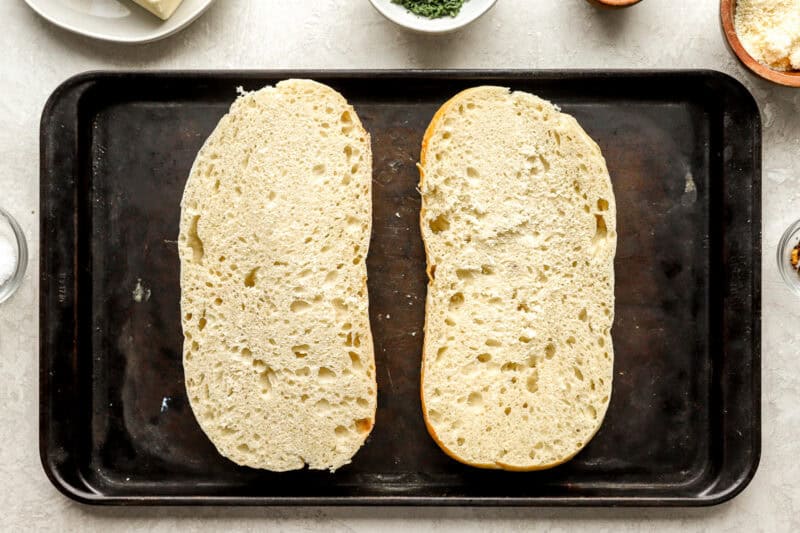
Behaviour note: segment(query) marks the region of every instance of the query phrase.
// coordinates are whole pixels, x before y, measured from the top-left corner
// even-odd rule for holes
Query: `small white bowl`
[[[21,284],[27,267],[28,257],[27,243],[21,228],[15,219],[7,212],[0,207],[0,238],[7,239],[15,246],[16,258],[16,264],[13,274],[4,282],[0,283],[0,303],[4,302],[14,294]]]
[[[430,19],[415,14],[409,11],[401,5],[393,3],[392,0],[369,0],[375,9],[385,17],[395,23],[408,29],[422,33],[437,34],[447,33],[460,29],[476,20],[493,7],[497,0],[466,0],[459,14],[454,17],[444,17],[436,19]]]
[[[782,277],[784,281],[796,294],[800,295],[800,273],[793,268],[790,261],[792,249],[800,242],[800,219],[791,225],[784,233],[778,245],[777,252],[777,265]]]

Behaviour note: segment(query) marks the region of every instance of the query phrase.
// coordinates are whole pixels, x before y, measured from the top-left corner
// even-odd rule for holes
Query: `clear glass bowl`
[[[800,219],[791,225],[784,233],[780,240],[777,250],[777,258],[778,268],[784,281],[796,294],[800,295],[800,273],[792,267],[790,260],[792,250],[800,241]]]
[[[8,238],[13,244],[16,244],[16,266],[14,271],[10,278],[0,285],[0,303],[4,302],[14,294],[21,284],[27,267],[28,257],[27,243],[21,228],[17,222],[10,214],[0,207],[0,237]]]

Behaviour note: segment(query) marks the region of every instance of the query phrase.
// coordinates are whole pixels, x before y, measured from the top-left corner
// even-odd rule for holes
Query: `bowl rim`
[[[720,7],[720,15],[723,32],[728,46],[741,63],[751,71],[766,80],[782,85],[790,87],[800,87],[800,71],[781,71],[773,69],[759,62],[748,53],[738,37],[735,27],[735,12],[737,0],[721,0]]]
[[[595,5],[600,7],[613,8],[619,8],[630,7],[639,3],[642,0],[587,0],[591,3]]]
[[[6,210],[0,207],[0,219],[5,220],[11,229],[14,235],[17,246],[17,257],[16,266],[13,274],[0,287],[0,304],[6,301],[13,296],[21,285],[28,265],[28,252],[27,241],[23,231],[17,220]]]
[[[787,246],[789,246],[793,237],[800,233],[800,220],[796,220],[784,231],[778,243],[776,256],[778,269],[783,280],[790,289],[800,296],[800,273],[794,270],[791,266],[786,255]]]
[[[409,12],[409,18],[401,17],[393,15],[383,4],[392,3],[392,0],[369,0],[371,5],[385,18],[404,28],[421,33],[430,34],[446,34],[461,29],[482,17],[492,8],[496,5],[497,0],[488,0],[483,8],[479,8],[477,12],[469,16],[464,16],[462,19],[460,14],[452,19],[459,22],[453,24],[453,26],[444,28],[437,28],[429,26],[431,19],[424,18]],[[418,24],[409,23],[408,20],[413,20],[418,21]]]

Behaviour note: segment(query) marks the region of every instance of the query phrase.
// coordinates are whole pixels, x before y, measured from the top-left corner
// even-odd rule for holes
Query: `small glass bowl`
[[[10,214],[0,207],[0,237],[6,237],[16,243],[16,266],[14,272],[9,279],[0,285],[0,303],[4,302],[14,294],[21,284],[27,267],[28,259],[28,252],[26,239],[21,228],[17,222]]]
[[[778,268],[784,281],[796,294],[800,295],[800,273],[792,267],[790,260],[792,250],[800,241],[800,219],[788,227],[781,238],[777,250],[777,258]]]

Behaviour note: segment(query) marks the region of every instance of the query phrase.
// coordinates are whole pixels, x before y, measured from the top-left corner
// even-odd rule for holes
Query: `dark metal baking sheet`
[[[40,446],[43,465],[52,482],[69,497],[88,503],[132,504],[707,505],[727,500],[743,489],[755,472],[760,454],[760,116],[751,95],[736,80],[717,72],[241,72],[89,73],[70,79],[55,91],[44,110],[41,128],[41,219]],[[374,156],[374,227],[368,263],[371,312],[380,385],[376,429],[351,464],[334,473],[303,471],[279,474],[239,467],[218,455],[194,419],[183,389],[177,249],[179,201],[194,155],[236,95],[237,85],[252,90],[288,77],[311,77],[339,89],[353,104],[372,136]],[[422,134],[437,107],[460,89],[480,84],[497,84],[540,94],[574,115],[600,145],[607,160],[617,198],[619,243],[617,259],[614,390],[606,420],[596,437],[573,461],[549,471],[520,473],[472,469],[447,458],[428,436],[421,418],[418,391],[426,277],[418,224],[417,161]]]

